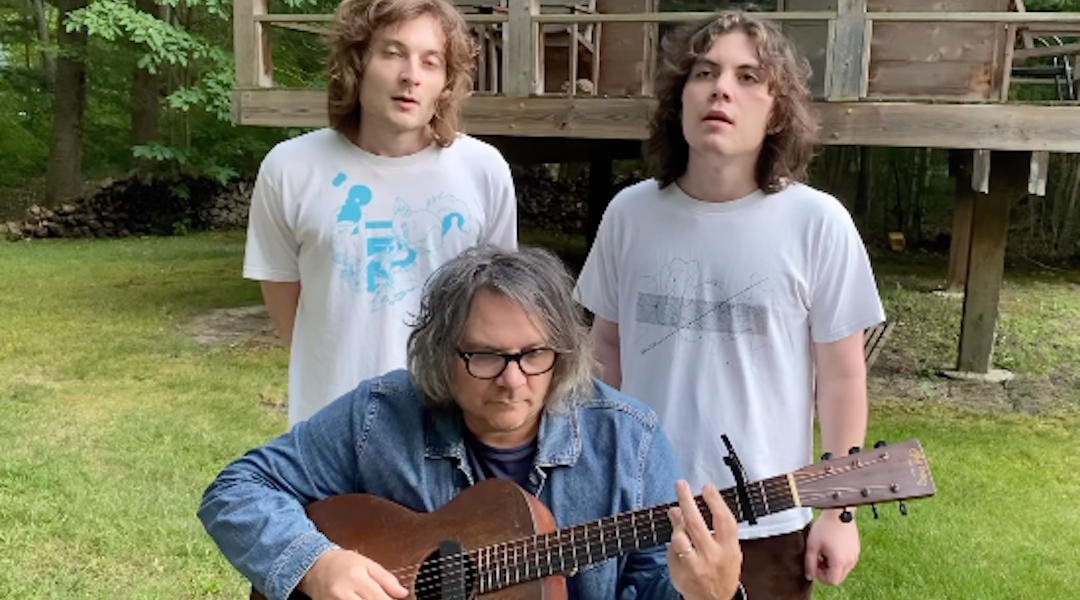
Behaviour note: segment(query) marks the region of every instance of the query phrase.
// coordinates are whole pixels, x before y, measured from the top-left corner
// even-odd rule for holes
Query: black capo
[[[757,525],[756,515],[752,504],[747,486],[747,477],[730,441],[726,434],[722,434],[721,437],[729,453],[723,459],[730,469],[736,484],[736,489],[742,513],[746,520],[751,525]]]

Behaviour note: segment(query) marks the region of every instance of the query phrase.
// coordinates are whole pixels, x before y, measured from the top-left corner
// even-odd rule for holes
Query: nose
[[[510,361],[499,376],[497,381],[500,385],[509,389],[515,389],[524,385],[527,381],[527,377],[523,371],[519,362],[515,361]]]
[[[401,78],[402,82],[410,86],[414,86],[418,84],[418,74],[421,67],[418,61],[420,59],[410,57],[408,60],[404,61],[404,66],[402,67]]]
[[[732,88],[736,83],[734,74],[725,71],[716,77],[712,94],[712,98],[720,98],[724,100],[730,100]]]

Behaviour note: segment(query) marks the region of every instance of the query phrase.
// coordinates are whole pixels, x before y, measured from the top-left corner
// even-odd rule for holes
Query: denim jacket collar
[[[558,413],[546,411],[542,414],[539,435],[539,441],[535,461],[537,467],[569,466],[575,463],[580,455],[582,444],[577,410],[572,408]],[[463,462],[466,458],[463,432],[464,423],[460,410],[435,410],[427,409],[425,417],[425,456],[429,458],[451,458]]]

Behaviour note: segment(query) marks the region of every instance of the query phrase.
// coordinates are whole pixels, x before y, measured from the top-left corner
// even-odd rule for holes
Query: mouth
[[[705,115],[704,120],[708,122],[725,123],[732,126],[734,123],[731,117],[725,111],[711,111]]]
[[[395,96],[391,98],[396,102],[403,105],[410,106],[414,106],[419,104],[418,100],[410,96]]]

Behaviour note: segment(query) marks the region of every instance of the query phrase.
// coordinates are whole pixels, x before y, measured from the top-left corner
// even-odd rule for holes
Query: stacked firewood
[[[118,180],[107,180],[86,193],[51,208],[35,204],[28,209],[26,220],[7,222],[7,236],[12,239],[59,237],[79,238],[122,237],[137,235],[173,235],[208,229],[237,228],[246,226],[251,186],[249,182],[237,181],[224,186],[210,179],[189,177],[150,177],[133,174]]]

